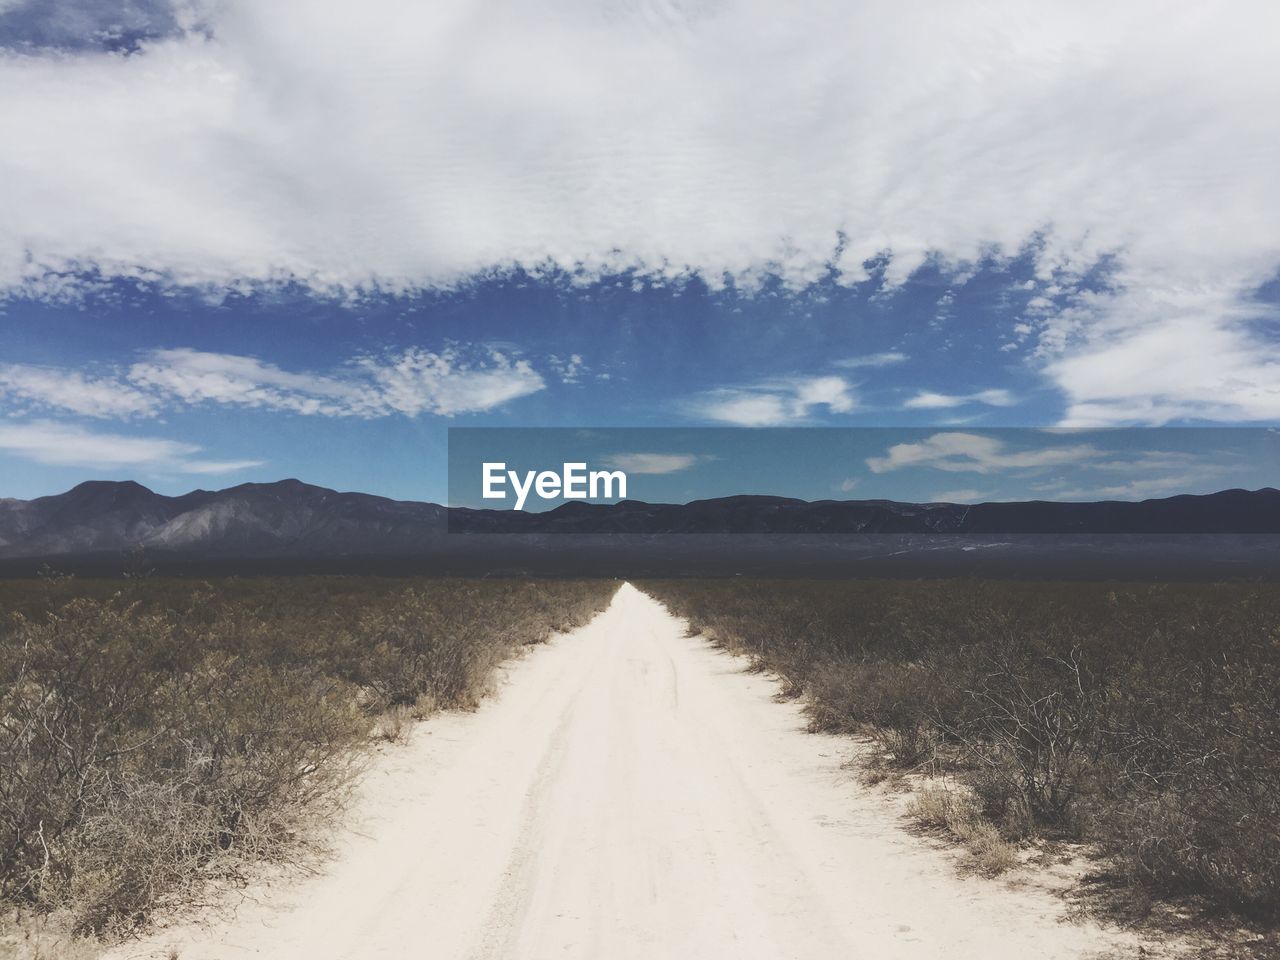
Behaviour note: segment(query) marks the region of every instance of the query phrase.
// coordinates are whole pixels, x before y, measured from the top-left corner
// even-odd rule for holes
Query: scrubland
[[[412,720],[443,708],[472,708],[490,687],[496,666],[523,646],[582,624],[607,605],[616,585],[607,581],[426,580],[418,581],[314,577],[193,583],[173,580],[81,581],[66,579],[0,583],[0,910],[11,927],[114,937],[142,926],[158,905],[191,898],[212,878],[235,880],[254,862],[290,860],[323,838],[370,738],[396,739]]]
[[[844,768],[845,745],[837,736],[805,734],[798,703],[775,704],[776,683],[688,634],[688,624],[630,585],[624,585],[601,616],[510,667],[501,694],[474,711],[441,715],[401,748],[377,751],[353,789],[348,814],[320,871],[282,881],[270,870],[223,909],[189,914],[108,951],[103,960],[226,960],[250,956],[284,960],[341,960],[421,954],[439,958],[597,960],[746,960],[878,958],[901,960],[1075,960],[1166,955],[1164,938],[1111,929],[1089,919],[1067,924],[1070,908],[1047,890],[957,876],[947,853],[905,836],[892,798],[859,785]]]
[[[977,868],[993,874],[1016,862],[1016,847],[1032,838],[1087,841],[1102,854],[1107,887],[1127,909],[1149,906],[1155,898],[1180,898],[1272,926],[1280,919],[1280,587],[1248,584],[1144,585],[977,582],[765,582],[733,581],[649,581],[640,585],[699,631],[782,678],[786,693],[804,697],[812,729],[868,734],[880,742],[884,764],[938,777],[917,795],[916,816],[970,845]]]
[[[116,937],[141,929],[160,907],[196,900],[210,880],[241,882],[255,863],[294,862],[328,836],[352,779],[373,741],[399,739],[413,721],[442,708],[472,708],[492,686],[496,666],[523,646],[584,623],[609,604],[616,585],[608,581],[426,580],[306,577],[196,583],[174,580],[0,582],[0,954],[23,930],[29,955],[80,956],[65,935]],[[869,735],[878,745],[875,774],[915,771],[915,818],[963,843],[976,870],[994,875],[1064,841],[1088,843],[1112,906],[1193,903],[1271,930],[1280,920],[1280,590],[1271,585],[685,580],[639,584],[699,632],[781,678],[786,694],[800,699],[814,731]],[[612,645],[593,635],[574,648],[599,668],[618,664],[645,708],[678,701],[675,691],[649,689],[665,672],[635,672],[633,643],[667,628],[639,598],[614,610]],[[710,704],[724,697],[687,662],[684,720],[695,684]],[[703,720],[761,735],[710,710]],[[604,711],[625,686],[589,699]],[[584,714],[582,738],[594,743],[592,714]],[[632,763],[655,759],[642,749]]]

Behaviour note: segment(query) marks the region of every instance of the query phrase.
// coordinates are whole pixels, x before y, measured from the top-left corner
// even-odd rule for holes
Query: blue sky
[[[804,290],[711,291],[701,282],[653,285],[625,276],[576,287],[562,278],[507,277],[479,282],[460,290],[341,304],[294,292],[232,298],[220,303],[117,283],[74,305],[25,300],[7,305],[0,333],[8,433],[0,432],[7,496],[39,496],[90,478],[133,478],[165,493],[293,476],[318,484],[409,499],[445,500],[448,427],[927,427],[968,436],[997,427],[1052,426],[1064,416],[1064,398],[1026,363],[1026,348],[1012,332],[1030,297],[1016,262],[976,274],[959,287],[925,271],[888,295],[874,280],[855,288],[823,283]],[[878,476],[859,461],[924,434],[871,433],[857,456],[821,458],[822,434],[766,471],[759,456],[744,462],[710,449],[675,449],[662,431],[610,446],[608,453],[697,453],[700,467],[650,489],[653,497],[687,497],[749,491],[801,496],[951,499],[1069,495],[1131,497],[1265,484],[1273,459],[1223,459],[1223,436],[1256,436],[1258,432],[1141,429],[1123,432],[1129,450],[1198,453],[1207,469],[1147,459],[1126,472],[1076,469],[1059,459],[1052,472],[904,469]],[[1061,442],[1035,431],[1013,431],[1020,447],[1052,448]]]
[[[893,3],[799,0],[783,24],[757,1],[518,4],[509,0],[327,2],[0,0],[0,111],[13,135],[0,150],[0,496],[40,496],[89,478],[133,478],[167,493],[284,477],[412,499],[444,499],[448,426],[1029,427],[1273,426],[1280,418],[1280,71],[1267,38],[1280,31],[1280,9],[1271,4],[1049,3],[1032,19],[1012,0],[974,7],[924,0],[913,17]],[[1059,491],[1142,496],[1219,483],[1212,474],[1149,458],[1126,486],[1098,477],[1063,478]],[[903,489],[1000,496],[1015,487],[978,474]],[[886,478],[865,477],[852,495],[875,496]],[[821,495],[799,477],[790,493]]]

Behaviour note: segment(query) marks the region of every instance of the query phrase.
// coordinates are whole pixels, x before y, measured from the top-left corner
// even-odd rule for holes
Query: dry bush
[[[78,932],[113,936],[136,928],[160,904],[186,898],[211,877],[236,877],[247,862],[286,859],[325,836],[370,735],[398,740],[412,719],[439,708],[473,706],[488,688],[495,666],[522,645],[544,640],[553,630],[582,623],[606,605],[615,588],[608,582],[438,581],[415,584],[323,578],[274,581],[224,581],[211,585],[144,579],[110,585],[61,581],[0,587],[13,612],[0,625],[0,902],[67,917]]]
[[[1075,800],[1085,781],[1085,769],[1093,759],[1091,747],[1098,742],[1098,725],[1102,719],[1099,685],[1083,666],[1080,648],[1072,646],[1056,654],[1043,636],[1027,637],[1005,625],[987,644],[967,652],[965,674],[953,666],[951,682],[958,680],[967,701],[960,710],[938,719],[977,764],[989,800],[1001,799],[999,806],[1020,805],[1032,822],[1060,828],[1069,823]]]
[[[403,705],[394,706],[377,718],[374,727],[373,736],[377,739],[388,742],[398,742],[403,739],[415,718],[415,708]]]
[[[18,618],[4,638],[0,739],[0,888],[6,899],[48,909],[69,909],[82,932],[105,932],[142,921],[161,895],[209,868],[226,850],[248,857],[272,856],[294,842],[295,811],[315,808],[344,784],[350,752],[361,740],[368,725],[354,705],[351,687],[307,665],[273,668],[229,651],[209,648],[184,628],[181,617],[143,611],[136,602],[118,598],[107,601],[74,599],[40,621]]]
[[[1019,862],[1016,849],[984,815],[980,803],[967,793],[944,786],[926,786],[919,791],[913,801],[911,814],[922,823],[945,831],[964,844],[969,854],[969,867],[984,876],[993,877],[1016,867]]]
[[[806,687],[809,695],[810,730],[870,734],[879,742],[892,766],[914,769],[937,760],[939,736],[935,726],[939,688],[930,672],[920,664],[879,661],[838,661],[816,668]]]
[[[933,729],[924,722],[915,725],[876,728],[875,735],[886,754],[886,758],[895,766],[906,769],[918,769],[937,762],[939,741]]]
[[[872,733],[897,765],[946,767],[962,775],[984,820],[1006,838],[1045,833],[1101,843],[1123,872],[1153,895],[1191,893],[1264,922],[1280,919],[1280,586],[1243,583],[1156,585],[958,581],[757,582],[753,581],[649,581],[642,586],[699,629],[713,628],[721,644],[804,686],[813,729]]]

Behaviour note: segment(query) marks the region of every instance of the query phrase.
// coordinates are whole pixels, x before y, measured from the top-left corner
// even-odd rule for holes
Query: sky
[[[444,500],[448,427],[928,427],[910,442],[995,428],[1270,427],[1280,421],[1280,64],[1280,7],[1268,2],[840,2],[731,0],[365,1],[0,0],[0,496],[29,497],[61,491],[84,479],[135,479],[165,494],[287,477],[407,499]],[[1058,495],[1137,497],[1265,481],[1262,469],[1221,470],[1220,431],[1190,432],[1172,447],[1162,431],[1134,449],[1180,456],[1133,458],[1125,481],[1087,473],[1035,478],[1002,456],[940,478],[924,463],[821,479],[837,496],[878,496],[892,481],[921,499],[996,497],[1054,481]],[[743,473],[743,490],[820,497],[809,470],[785,478]],[[688,451],[647,448],[612,454],[685,455]]]

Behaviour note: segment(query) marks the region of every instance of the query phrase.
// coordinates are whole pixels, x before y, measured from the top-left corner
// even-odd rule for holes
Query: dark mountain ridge
[[[782,497],[743,495],[678,504],[656,504],[627,500],[612,504],[570,503],[542,513],[456,509],[449,511],[450,532],[672,534],[676,533],[863,534],[1243,534],[1280,533],[1280,490],[1266,488],[1255,491],[1234,489],[1206,495],[1187,495],[1141,501],[1058,502],[1052,501],[995,502],[970,505],[947,503],[913,503],[884,500],[810,501]]]

